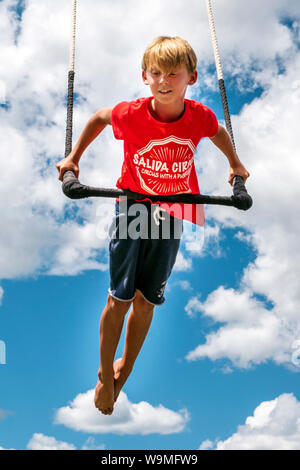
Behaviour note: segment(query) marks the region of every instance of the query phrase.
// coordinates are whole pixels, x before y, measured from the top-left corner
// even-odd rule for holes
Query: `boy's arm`
[[[232,186],[232,182],[234,175],[239,175],[243,177],[245,183],[250,174],[246,169],[239,159],[239,158],[234,148],[229,134],[223,126],[219,124],[218,132],[215,136],[210,138],[210,139],[226,156],[229,162],[230,168],[228,181]]]
[[[79,172],[79,166],[78,168],[79,161],[83,153],[90,143],[102,132],[105,127],[109,124],[111,125],[111,120],[112,108],[103,108],[96,112],[89,120],[83,130],[76,144],[69,155],[56,164],[56,166],[59,172],[58,180],[63,181],[63,173],[68,170],[72,170],[75,174],[76,178],[78,178]]]

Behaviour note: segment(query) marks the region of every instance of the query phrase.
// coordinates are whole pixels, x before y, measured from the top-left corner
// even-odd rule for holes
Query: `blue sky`
[[[94,386],[98,364],[98,329],[99,311],[105,302],[105,287],[109,276],[95,271],[81,276],[71,277],[40,277],[36,280],[18,281],[4,281],[2,285],[6,294],[2,305],[1,334],[7,344],[7,366],[1,366],[1,408],[12,412],[1,423],[1,446],[24,449],[33,433],[42,433],[81,448],[89,437],[93,436],[98,447],[104,444],[106,449],[197,449],[204,439],[224,439],[231,435],[261,401],[272,400],[283,393],[292,392],[299,398],[298,391],[299,377],[297,373],[269,364],[264,364],[247,371],[238,370],[226,374],[222,370],[228,361],[221,360],[214,363],[207,359],[197,362],[186,363],[184,356],[191,347],[204,340],[205,334],[213,328],[210,322],[200,317],[190,319],[182,312],[190,296],[183,291],[179,297],[170,295],[164,306],[157,310],[150,331],[132,374],[124,389],[132,402],[148,401],[154,406],[163,405],[173,410],[188,409],[190,419],[182,432],[168,435],[152,434],[144,436],[134,435],[100,434],[96,435],[74,431],[52,423],[54,411],[64,405],[78,393],[82,393]],[[249,256],[240,243],[233,243],[231,233],[223,241],[227,254],[225,258],[216,260],[210,257],[195,264],[195,273],[187,278],[196,289],[201,282],[201,294],[203,298],[221,282],[235,287],[237,280],[237,273]],[[169,282],[175,282],[183,276],[174,274]],[[121,353],[124,340],[122,336],[117,354]],[[233,260],[234,265],[230,269],[228,260]]]
[[[208,207],[206,213],[205,243],[201,252],[189,252],[183,243],[178,261],[168,283],[165,305],[156,308],[149,333],[114,415],[106,418],[95,411],[88,392],[95,387],[99,362],[99,318],[106,301],[109,278],[107,267],[107,241],[96,237],[97,223],[108,223],[112,207],[108,202],[103,220],[96,211],[104,207],[101,201],[68,201],[62,194],[55,167],[64,147],[65,96],[68,60],[70,2],[65,2],[53,16],[53,2],[1,0],[0,5],[2,55],[11,63],[10,69],[0,67],[0,117],[3,130],[1,169],[6,178],[1,190],[3,228],[0,240],[0,339],[6,347],[5,365],[0,363],[0,449],[52,448],[163,449],[300,448],[300,423],[299,365],[293,354],[300,345],[297,237],[300,227],[296,219],[299,171],[296,125],[299,120],[299,30],[300,8],[296,2],[265,1],[262,12],[265,22],[256,16],[255,1],[242,11],[237,0],[213,2],[235,138],[240,158],[251,173],[247,186],[254,199],[254,207],[246,214],[228,207]],[[78,136],[85,122],[97,108],[149,93],[140,80],[140,55],[151,38],[162,33],[184,36],[194,46],[199,58],[199,85],[190,90],[188,96],[202,101],[215,111],[221,123],[223,118],[204,6],[192,1],[189,12],[178,2],[127,2],[105,3],[102,9],[89,0],[78,6],[78,38],[75,87],[78,95],[74,116],[74,137]],[[122,157],[122,145],[114,139],[108,128],[82,159],[81,180],[102,186],[113,186],[118,176]],[[226,160],[207,139],[199,145],[196,157],[201,192],[230,195]],[[121,356],[124,343],[123,331],[116,357]],[[156,14],[160,19],[150,32],[151,19]]]

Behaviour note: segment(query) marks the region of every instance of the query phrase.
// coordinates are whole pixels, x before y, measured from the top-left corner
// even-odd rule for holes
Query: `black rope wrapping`
[[[229,109],[227,97],[224,80],[220,78],[219,82],[219,86],[221,97],[223,109],[224,116],[225,120],[226,128],[231,138],[234,149],[236,150],[233,133]]]
[[[136,200],[149,199],[153,202],[188,203],[189,204],[193,203],[206,204],[215,204],[235,207],[242,210],[248,210],[252,205],[252,199],[248,194],[241,176],[237,175],[234,177],[233,184],[233,196],[217,196],[203,195],[187,194],[167,195],[169,196],[144,194],[112,188],[112,189],[91,187],[86,185],[81,184],[72,171],[69,170],[64,172],[62,189],[65,195],[72,199],[79,199],[91,197],[106,197],[110,198],[125,197]]]
[[[75,72],[73,71],[69,71],[68,74],[68,84],[67,115],[66,128],[65,151],[65,157],[67,157],[70,153],[72,149],[72,139],[73,117],[73,104],[74,86],[74,82]]]

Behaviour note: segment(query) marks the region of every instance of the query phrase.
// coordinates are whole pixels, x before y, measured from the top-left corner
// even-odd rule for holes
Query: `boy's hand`
[[[233,183],[233,178],[235,175],[239,175],[243,178],[244,182],[245,183],[250,174],[241,162],[238,163],[230,167],[229,174],[228,182],[229,182],[231,186]]]
[[[75,174],[76,178],[78,178],[79,174],[79,168],[72,158],[71,153],[70,155],[63,159],[55,165],[59,173],[58,179],[63,182],[63,174],[68,170],[72,170]]]

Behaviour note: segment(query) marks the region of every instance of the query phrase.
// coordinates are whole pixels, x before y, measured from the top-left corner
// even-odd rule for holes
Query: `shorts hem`
[[[164,302],[164,301],[160,303],[154,303],[147,299],[143,293],[140,289],[135,289],[138,290],[147,302],[155,306],[159,306],[163,304]]]
[[[111,293],[110,289],[108,289],[109,295],[115,299],[120,301],[123,302],[129,302],[134,300],[136,296],[135,294],[134,297],[130,299],[122,299],[117,297],[113,294]]]

